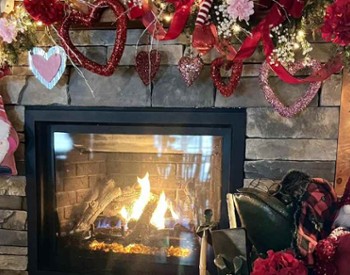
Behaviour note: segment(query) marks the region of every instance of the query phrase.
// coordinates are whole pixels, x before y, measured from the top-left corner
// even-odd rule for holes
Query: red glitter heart
[[[200,57],[191,58],[189,57],[183,57],[179,60],[178,67],[181,75],[185,81],[188,87],[192,85],[194,82],[199,76],[201,72],[204,65]]]
[[[139,52],[136,57],[136,70],[138,73],[141,79],[145,85],[149,85],[152,82],[156,75],[158,71],[160,66],[161,56],[159,52],[155,50],[151,50],[150,52],[142,51]]]
[[[98,0],[94,2],[93,7],[88,15],[75,12],[71,12],[64,20],[59,30],[62,46],[73,61],[88,70],[101,75],[108,76],[113,74],[120,60],[124,50],[126,39],[126,16],[124,12],[124,8],[118,0]],[[104,65],[99,64],[89,59],[80,52],[71,41],[69,34],[70,25],[80,25],[90,27],[100,19],[103,9],[109,7],[114,13],[117,19],[116,24],[116,31],[115,44],[111,55],[107,63]]]
[[[227,61],[223,58],[221,57],[214,60],[211,65],[211,76],[216,87],[223,96],[228,97],[232,95],[238,84],[241,77],[242,70],[243,66],[243,62],[237,62]],[[225,83],[222,76],[221,75],[220,71],[223,67],[226,71],[232,69],[231,75],[227,83]]]

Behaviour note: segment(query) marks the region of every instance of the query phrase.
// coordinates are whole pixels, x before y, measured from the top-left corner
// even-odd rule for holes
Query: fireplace
[[[242,186],[245,131],[245,110],[183,109],[152,109],[29,107],[26,110],[28,222],[29,250],[29,274],[197,274],[200,248],[195,230],[203,221],[203,211],[209,208],[213,210],[213,219],[222,228],[228,228],[225,194]]]

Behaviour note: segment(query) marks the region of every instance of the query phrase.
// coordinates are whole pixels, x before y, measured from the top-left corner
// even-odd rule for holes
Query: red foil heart
[[[179,60],[178,67],[181,75],[185,81],[188,87],[190,87],[199,76],[202,70],[204,65],[200,57],[191,58],[189,57],[183,57]]]
[[[242,70],[243,66],[243,62],[236,62],[228,61],[221,57],[214,60],[211,65],[211,76],[215,86],[223,96],[228,97],[232,95],[238,84],[241,77]],[[224,69],[228,70],[232,69],[231,75],[227,83],[224,81],[222,76],[221,75],[220,71],[225,65]]]
[[[6,64],[5,64],[1,66],[0,69],[0,79],[8,75],[11,75],[11,71],[9,66]]]
[[[262,66],[260,70],[260,75],[259,75],[261,87],[264,93],[266,99],[272,106],[281,116],[290,118],[294,116],[306,108],[310,103],[318,92],[321,86],[322,82],[316,82],[310,83],[309,87],[306,93],[296,101],[290,106],[285,106],[278,98],[275,93],[269,85],[268,80],[269,72],[270,68],[269,64],[265,61]],[[321,69],[320,63],[315,60],[312,60],[309,65],[305,66],[301,61],[294,63],[289,69],[290,74],[294,74],[298,71],[307,67],[311,67],[313,74]]]
[[[152,82],[156,75],[158,71],[160,66],[161,56],[159,52],[155,50],[151,50],[150,52],[142,51],[139,52],[136,57],[136,70],[138,73],[141,79],[145,85],[149,85]]]
[[[124,12],[124,7],[120,4],[118,0],[98,0],[94,2],[93,7],[88,15],[73,12],[68,15],[63,22],[59,30],[62,45],[71,59],[76,63],[82,66],[86,69],[100,75],[109,76],[113,74],[120,60],[124,50],[126,39],[126,16]],[[116,34],[114,47],[111,56],[105,65],[99,64],[89,59],[78,50],[72,42],[69,35],[69,30],[71,25],[80,25],[90,27],[100,19],[103,9],[103,8],[110,7],[114,13],[116,18]]]

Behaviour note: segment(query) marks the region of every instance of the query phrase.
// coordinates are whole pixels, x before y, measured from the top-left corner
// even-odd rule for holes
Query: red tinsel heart
[[[227,61],[223,58],[221,57],[214,60],[211,65],[211,76],[216,87],[220,92],[223,96],[228,97],[232,95],[240,80],[243,66],[243,62],[237,62]],[[226,84],[224,81],[222,77],[220,72],[221,68],[228,70],[232,69],[231,75],[228,82]]]
[[[161,56],[159,52],[155,50],[151,50],[151,52],[141,51],[137,54],[136,59],[136,70],[138,73],[141,79],[145,85],[149,85],[152,82],[156,75],[158,71],[160,66]]]
[[[50,25],[62,21],[64,16],[64,5],[58,0],[24,0],[24,6],[27,11],[35,21],[40,21],[46,25]]]
[[[59,30],[62,46],[73,61],[87,69],[97,74],[108,76],[113,74],[120,60],[124,50],[126,39],[126,16],[124,12],[124,7],[120,4],[118,0],[98,0],[94,2],[93,7],[88,15],[77,13],[71,13],[65,18]],[[116,26],[116,34],[114,47],[111,55],[107,63],[104,65],[99,64],[89,59],[85,56],[75,47],[70,38],[69,31],[71,25],[81,25],[91,27],[94,23],[100,19],[104,7],[110,7],[114,13],[117,19]]]
[[[180,72],[188,87],[192,85],[194,81],[198,78],[204,65],[200,57],[191,58],[189,57],[183,57],[179,60],[178,67]]]

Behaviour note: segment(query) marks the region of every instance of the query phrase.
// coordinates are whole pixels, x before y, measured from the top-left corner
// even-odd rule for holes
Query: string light
[[[298,30],[297,34],[298,38],[302,39],[305,38],[306,34],[304,30]]]
[[[36,21],[36,23],[35,24],[40,27],[44,25],[43,24],[41,21]]]
[[[166,22],[170,22],[172,20],[173,16],[168,14],[167,14],[163,16],[163,20]]]
[[[232,26],[232,30],[234,34],[237,34],[241,32],[241,27],[237,24],[235,24]]]

